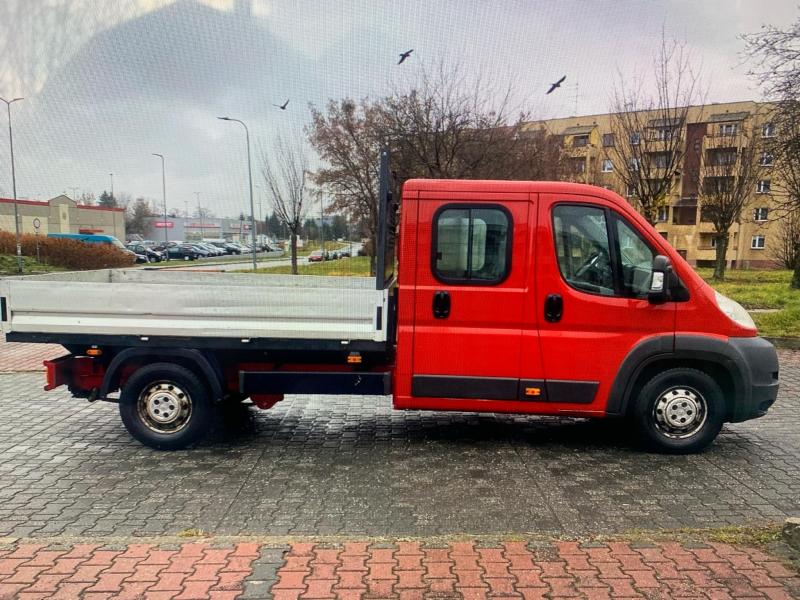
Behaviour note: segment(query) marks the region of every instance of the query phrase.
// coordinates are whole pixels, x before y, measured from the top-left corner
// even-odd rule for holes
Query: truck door
[[[527,193],[468,194],[469,202],[455,194],[447,194],[454,199],[424,198],[424,191],[419,201],[411,397],[410,404],[413,408],[481,410],[502,410],[503,401],[517,401],[520,370],[522,325],[529,282],[528,269],[531,214],[535,222],[535,211]],[[538,352],[534,351],[534,372],[542,369]]]
[[[649,337],[660,336],[670,348],[675,328],[676,307],[674,303],[652,304],[647,301],[653,259],[661,242],[647,230],[638,226],[611,202],[603,199],[563,194],[540,194],[537,248],[537,278],[536,307],[540,311],[539,332],[549,402],[564,403],[563,411],[604,412],[610,388],[624,358],[637,343]]]

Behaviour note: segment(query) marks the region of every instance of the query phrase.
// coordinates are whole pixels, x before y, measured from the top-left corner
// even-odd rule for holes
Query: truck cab
[[[778,363],[773,345],[758,337],[753,321],[740,305],[716,293],[627,202],[609,190],[579,184],[547,182],[409,180],[403,188],[400,232],[397,355],[394,383],[395,407],[407,409],[486,411],[589,417],[631,416],[650,445],[672,452],[695,451],[712,441],[725,421],[739,421],[763,415],[777,397]]]

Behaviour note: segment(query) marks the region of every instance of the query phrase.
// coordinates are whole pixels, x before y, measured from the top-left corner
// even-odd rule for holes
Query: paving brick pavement
[[[5,341],[5,335],[0,332],[0,373],[27,371],[40,371],[44,369],[42,361],[54,359],[67,353],[61,345],[49,344],[11,343]]]
[[[0,374],[0,537],[174,535],[186,529],[201,529],[210,535],[337,536],[353,537],[530,534],[575,535],[624,532],[636,529],[707,527],[781,521],[788,516],[800,516],[800,353],[781,352],[782,389],[777,404],[765,418],[726,426],[710,450],[694,456],[665,456],[645,453],[630,444],[619,424],[508,415],[392,411],[389,398],[293,396],[268,411],[251,410],[198,447],[178,452],[156,452],[133,441],[121,425],[115,404],[71,399],[65,390],[42,392],[42,373]]]
[[[266,546],[248,542],[232,544],[188,543],[170,547],[138,542],[125,546],[103,546],[97,543],[49,545],[26,543],[0,546],[0,599],[29,600],[56,599],[135,599],[218,600],[359,598],[372,599],[468,599],[496,597],[538,599],[569,597],[589,599],[634,598],[650,599],[693,598],[716,600],[747,597],[777,600],[800,598],[800,577],[788,564],[758,549],[717,543],[677,542],[623,542],[585,543],[570,541],[528,543],[516,540],[484,546],[467,540],[432,546],[416,541],[376,544],[355,541],[330,546],[296,541],[288,547]]]

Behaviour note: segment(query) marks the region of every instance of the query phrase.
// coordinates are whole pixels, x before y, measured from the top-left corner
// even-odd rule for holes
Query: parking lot
[[[389,398],[337,397],[289,397],[270,411],[251,410],[231,422],[199,448],[171,453],[152,451],[131,440],[121,426],[115,405],[74,400],[64,391],[42,392],[43,374],[14,372],[0,375],[4,412],[0,427],[0,536],[25,537],[165,535],[195,529],[215,535],[316,536],[473,536],[510,534],[569,535],[775,522],[800,511],[800,352],[780,351],[782,390],[776,406],[763,419],[726,426],[715,445],[700,455],[681,457],[646,454],[630,445],[620,424],[516,416],[403,412],[392,412]]]

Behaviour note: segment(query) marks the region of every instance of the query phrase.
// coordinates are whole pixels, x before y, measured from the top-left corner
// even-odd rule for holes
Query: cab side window
[[[612,296],[615,292],[606,215],[603,209],[581,205],[558,205],[553,210],[553,227],[558,265],[562,275],[569,285],[582,291],[603,295]]]
[[[433,243],[433,272],[438,279],[450,283],[479,284],[489,284],[498,283],[505,279],[510,269],[511,228],[512,224],[510,214],[502,208],[475,207],[452,207],[446,207],[439,210],[434,218]]]
[[[631,225],[615,212],[593,206],[561,204],[553,208],[553,231],[558,264],[562,276],[570,286],[581,291],[600,295],[642,298],[646,297],[650,288],[652,276],[652,265],[655,253]]]

